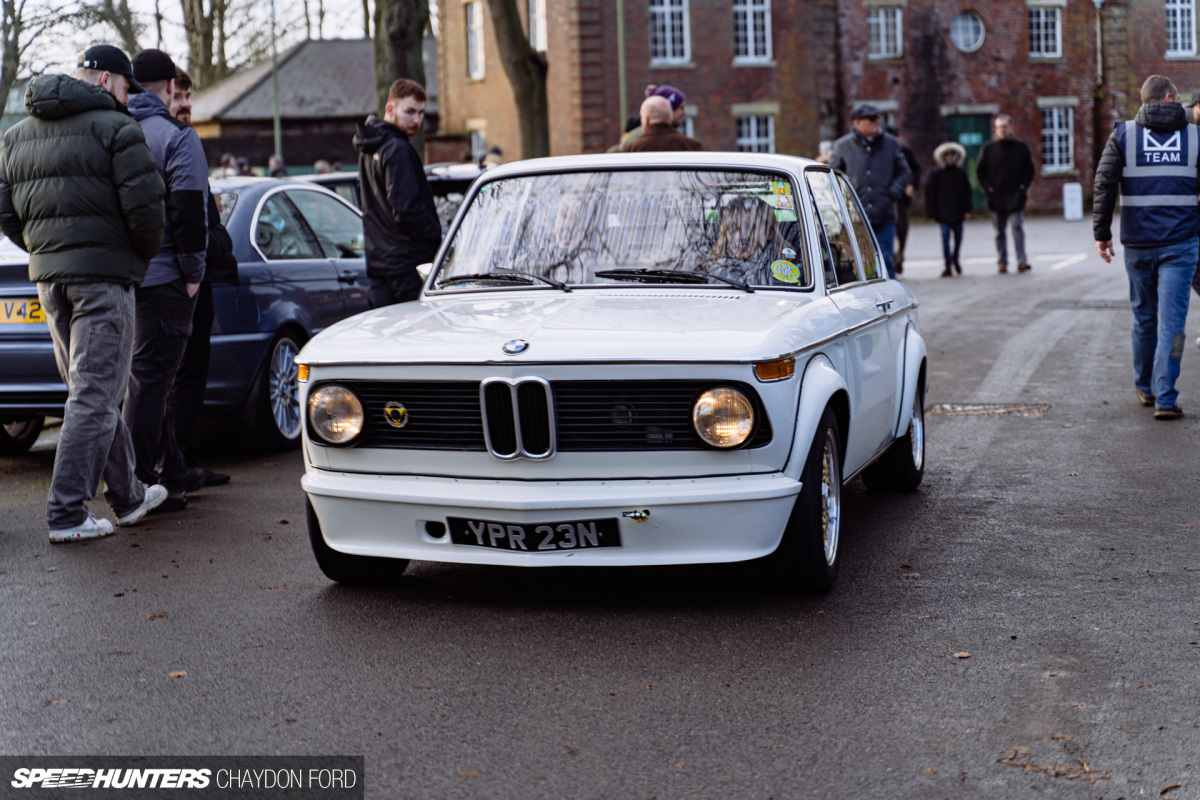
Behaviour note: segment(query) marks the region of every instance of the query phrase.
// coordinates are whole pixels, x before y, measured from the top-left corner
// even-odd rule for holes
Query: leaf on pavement
[[[921,771],[922,774],[927,775],[937,775],[937,770],[932,768],[928,768]]]
[[[458,777],[463,778],[475,778],[480,777],[481,773],[478,771],[470,770],[472,771],[464,771],[457,773]]]
[[[1176,784],[1169,785],[1165,787],[1160,791],[1160,795],[1162,795],[1169,791],[1174,789],[1181,788],[1182,784],[1178,783],[1174,783]]]
[[[970,653],[965,651],[962,651],[954,653],[954,657],[960,659],[966,659],[971,657]]]
[[[158,613],[151,614],[147,616],[147,620],[151,621],[155,621],[164,619],[168,618],[167,612],[156,612]]]
[[[186,677],[188,673],[185,671],[172,671],[168,673],[169,677],[176,678]]]
[[[69,703],[69,699],[58,699],[54,700],[50,700],[45,703],[46,706],[54,706],[63,705]]]

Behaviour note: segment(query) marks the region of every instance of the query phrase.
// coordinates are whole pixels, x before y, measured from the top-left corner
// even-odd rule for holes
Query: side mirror
[[[417,266],[416,269],[423,281],[427,279],[433,265],[431,261],[430,263],[425,263]]]

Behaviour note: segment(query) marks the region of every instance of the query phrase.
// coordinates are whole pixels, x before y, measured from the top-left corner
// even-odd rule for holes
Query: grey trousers
[[[1011,220],[1014,244],[1018,263],[1028,263],[1025,246],[1025,237],[1023,229],[1023,211],[1015,211],[1011,212],[990,212],[995,232],[995,239],[999,265],[1008,265],[1007,253],[1006,230],[1007,225]]]
[[[38,293],[51,333],[58,370],[69,390],[47,504],[47,520],[51,529],[65,529],[84,523],[89,514],[85,501],[95,496],[102,476],[106,484],[105,498],[118,517],[133,510],[143,502],[146,487],[135,478],[133,451],[129,432],[122,420],[120,407],[128,385],[133,345],[135,305],[133,290],[114,283],[62,284],[39,282]]]

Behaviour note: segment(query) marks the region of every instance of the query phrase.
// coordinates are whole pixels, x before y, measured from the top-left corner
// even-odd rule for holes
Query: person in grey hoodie
[[[123,414],[133,438],[137,477],[147,484],[163,483],[170,494],[159,510],[175,510],[186,505],[185,490],[199,488],[182,483],[182,458],[169,435],[164,445],[162,433],[169,397],[191,330],[197,293],[204,275],[207,240],[207,161],[197,133],[170,114],[176,73],[174,61],[160,50],[149,49],[139,52],[132,60],[135,77],[147,90],[130,101],[129,110],[141,126],[158,171],[167,188],[166,223],[162,246],[151,262],[136,297],[137,314],[132,369]],[[155,469],[161,455],[165,464],[161,479]]]
[[[33,78],[24,92],[29,115],[5,132],[0,157],[0,230],[29,254],[29,278],[35,283],[53,343],[56,362],[68,391],[46,509],[51,543],[95,539],[114,533],[112,521],[94,516],[85,503],[97,493],[102,476],[106,485],[105,496],[120,526],[134,524],[166,497],[165,488],[145,485],[135,478],[130,436],[119,412],[129,375],[134,323],[134,291],[163,240],[163,188],[142,132],[124,107],[130,92],[140,92],[127,55],[112,45],[95,45],[80,55],[76,76],[46,75]]]

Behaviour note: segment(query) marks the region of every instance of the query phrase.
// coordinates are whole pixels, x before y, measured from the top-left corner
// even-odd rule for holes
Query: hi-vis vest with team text
[[[1129,121],[1118,124],[1116,132],[1124,159],[1121,183],[1121,241],[1124,246],[1147,247],[1177,243],[1200,235],[1200,209],[1197,202],[1198,181],[1198,152],[1200,148],[1200,128],[1189,124],[1176,131],[1159,132]]]

